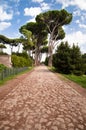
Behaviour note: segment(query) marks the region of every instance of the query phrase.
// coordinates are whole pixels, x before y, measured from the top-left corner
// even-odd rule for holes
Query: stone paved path
[[[14,86],[14,89],[0,101],[0,130],[86,130],[86,98],[82,97],[79,93],[62,81],[54,74],[48,70],[45,66],[41,66],[36,68],[35,69],[25,80],[24,80],[16,86]]]

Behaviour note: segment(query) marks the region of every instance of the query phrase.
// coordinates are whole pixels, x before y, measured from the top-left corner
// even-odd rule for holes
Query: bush
[[[1,64],[0,65],[0,72],[7,68],[5,65]]]
[[[53,65],[58,71],[58,72],[66,74],[72,74],[70,73],[77,75],[81,75],[85,73],[86,72],[86,68],[82,59],[82,55],[81,54],[80,49],[79,47],[74,45],[74,43],[72,47],[69,46],[67,42],[65,43],[62,42],[58,47],[55,54],[53,56]]]
[[[15,67],[25,67],[32,66],[32,61],[30,57],[27,58],[27,59],[21,56],[13,55],[12,56],[11,60],[12,58],[12,66]]]
[[[13,52],[12,55],[14,55],[22,57],[28,59],[30,57],[28,55],[25,51],[21,53],[17,52]]]

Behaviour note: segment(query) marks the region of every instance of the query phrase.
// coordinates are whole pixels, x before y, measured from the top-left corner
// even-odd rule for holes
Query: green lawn
[[[86,75],[81,76],[71,75],[66,75],[64,74],[65,77],[77,83],[83,87],[86,88]]]

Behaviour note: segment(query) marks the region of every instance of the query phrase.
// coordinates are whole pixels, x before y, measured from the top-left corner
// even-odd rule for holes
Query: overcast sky
[[[66,9],[68,12],[73,14],[73,18],[72,22],[68,25],[64,26],[64,29],[66,33],[66,37],[65,37],[64,41],[68,41],[71,44],[75,43],[76,44],[78,43],[79,47],[80,46],[82,53],[86,53],[86,0],[0,0],[0,34],[4,35],[11,38],[18,37],[20,37],[19,28],[23,25],[30,21],[35,21],[35,17],[42,12],[44,12],[50,10],[57,10]]]

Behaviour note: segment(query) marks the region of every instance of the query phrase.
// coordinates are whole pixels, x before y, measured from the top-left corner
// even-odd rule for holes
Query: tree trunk
[[[20,44],[19,42],[18,49],[18,54],[20,50]]]
[[[50,44],[48,49],[49,57],[48,66],[52,67],[52,63],[53,55],[53,51],[52,44]]]
[[[52,61],[53,57],[52,52],[49,57],[48,66],[52,67]]]
[[[39,64],[41,61],[42,57],[42,53],[40,53],[39,56]]]
[[[13,46],[11,46],[11,56],[13,51]]]
[[[39,59],[39,55],[40,53],[38,47],[35,52],[35,66],[38,66],[40,63]]]

